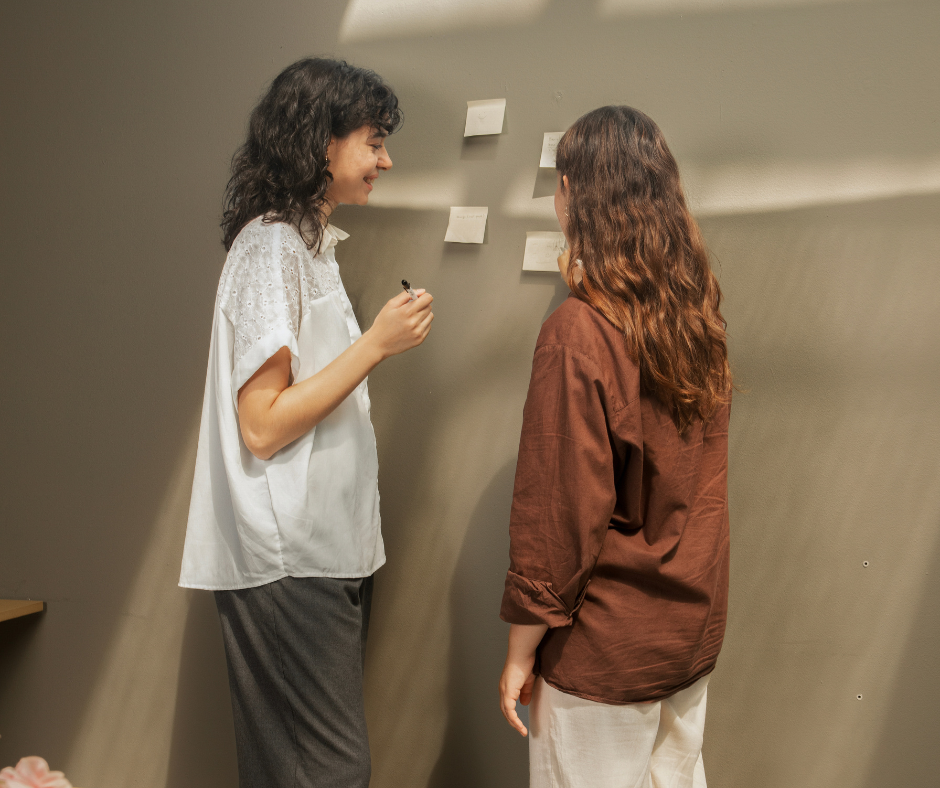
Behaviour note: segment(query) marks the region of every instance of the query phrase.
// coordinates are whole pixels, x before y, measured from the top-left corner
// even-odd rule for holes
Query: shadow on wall
[[[238,785],[236,751],[226,666],[219,621],[212,592],[194,591],[188,612],[180,658],[180,667],[166,786],[173,788],[202,788],[206,786]]]
[[[35,648],[42,635],[45,612],[5,621],[0,623],[0,698],[4,698],[16,690],[15,678],[21,678],[21,671],[26,662],[29,653]],[[0,763],[0,768],[11,764]]]
[[[428,788],[477,788],[495,785],[526,785],[528,780],[527,742],[508,726],[499,709],[497,687],[505,656],[508,626],[498,618],[509,548],[508,527],[515,467],[513,462],[502,466],[484,492],[471,518],[452,580],[451,593],[452,628],[447,693],[448,720],[441,753],[428,783]]]
[[[342,249],[343,278],[361,323],[365,327],[403,276],[434,293],[436,321],[429,342],[378,367],[369,378],[379,451],[383,525],[389,563],[378,574],[366,669],[366,698],[376,786],[424,785],[453,779],[473,761],[494,777],[478,784],[501,785],[502,755],[493,758],[490,735],[513,741],[494,700],[506,633],[497,616],[507,561],[507,525],[521,414],[540,320],[568,294],[559,276],[519,271],[525,224],[510,227],[519,240],[518,259],[497,240],[490,247],[442,243],[447,217],[443,212],[343,208],[336,223],[352,234]],[[479,727],[481,740],[460,756],[460,740]],[[525,746],[518,760],[524,778]]]

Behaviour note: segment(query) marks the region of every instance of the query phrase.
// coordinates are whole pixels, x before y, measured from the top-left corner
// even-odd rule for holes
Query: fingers
[[[519,699],[520,703],[527,706],[531,701],[534,686],[535,678],[534,674],[531,674],[526,680],[521,689]]]
[[[421,336],[426,336],[430,329],[430,325],[434,318],[433,312],[428,312],[426,316],[424,316],[418,327],[418,331],[423,335]]]
[[[415,347],[423,343],[430,331],[431,323],[434,317],[433,313],[429,312],[417,325],[414,330],[415,341],[412,347]]]
[[[410,295],[406,292],[402,291],[388,301],[387,305],[391,307],[401,307],[408,303],[411,299]]]
[[[504,699],[501,709],[504,716],[509,724],[523,736],[527,736],[527,730],[516,712],[514,701],[509,701],[509,706]]]
[[[403,291],[390,299],[377,317],[373,326],[385,349],[385,356],[396,355],[421,344],[427,336],[433,316],[430,308],[434,298],[423,290],[415,291],[421,294],[412,302],[409,293]]]
[[[516,712],[516,701],[520,694],[520,689],[513,686],[522,676],[518,675],[514,677],[513,671],[507,667],[501,677],[499,685],[500,704],[501,712],[509,724],[523,736],[527,736],[527,730]],[[522,685],[523,689],[527,684],[531,685],[527,678]]]
[[[410,310],[414,313],[429,309],[434,297],[424,291],[410,306]]]

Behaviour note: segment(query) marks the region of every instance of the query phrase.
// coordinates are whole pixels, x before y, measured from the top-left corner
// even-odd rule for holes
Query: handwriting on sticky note
[[[549,132],[544,134],[543,143],[539,167],[551,168],[555,168],[556,164],[556,154],[558,143],[565,132]]]
[[[445,236],[446,242],[483,244],[488,212],[488,207],[451,207],[449,222]]]
[[[474,136],[500,134],[502,130],[506,104],[506,99],[491,99],[493,100],[467,101],[468,109],[464,136]]]
[[[559,272],[557,259],[567,247],[563,232],[555,232],[539,231],[526,233],[526,241],[523,265],[523,270],[533,271]]]

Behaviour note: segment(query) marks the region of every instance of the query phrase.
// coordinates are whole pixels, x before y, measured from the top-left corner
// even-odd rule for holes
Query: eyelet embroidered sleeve
[[[265,362],[282,347],[289,347],[292,359],[292,372],[296,378],[299,367],[298,335],[301,317],[301,291],[306,249],[298,234],[288,226],[281,223],[264,224],[259,217],[247,225],[238,236],[230,250],[219,286],[219,302],[221,311],[233,326],[232,395],[237,408],[238,391]]]

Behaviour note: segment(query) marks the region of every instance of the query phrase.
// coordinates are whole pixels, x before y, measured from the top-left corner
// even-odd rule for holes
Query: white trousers
[[[709,675],[689,687],[662,701],[644,704],[611,705],[582,699],[559,691],[538,678],[535,684],[529,718],[530,788],[707,788],[701,753]]]

